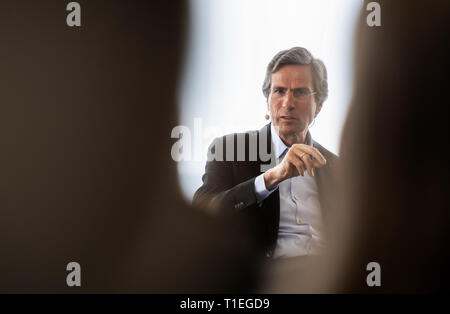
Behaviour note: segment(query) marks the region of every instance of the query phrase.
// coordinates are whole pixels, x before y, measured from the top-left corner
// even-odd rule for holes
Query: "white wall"
[[[214,137],[229,133],[261,128],[267,122],[264,118],[267,106],[261,90],[267,64],[278,51],[297,46],[305,47],[316,57],[322,59],[327,67],[329,79],[329,96],[311,129],[311,133],[314,139],[333,152],[338,153],[340,135],[352,92],[352,70],[354,29],[358,13],[362,6],[362,0],[191,0],[191,29],[182,85],[179,96],[180,125],[184,125],[190,128],[192,137],[192,161],[183,161],[178,163],[179,180],[185,197],[190,200],[196,190],[202,183],[201,179],[204,169],[207,148]],[[194,122],[195,118],[197,126],[194,135]]]

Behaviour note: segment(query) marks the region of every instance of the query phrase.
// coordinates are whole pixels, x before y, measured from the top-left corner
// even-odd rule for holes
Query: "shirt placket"
[[[300,199],[296,192],[295,193],[296,180],[298,180],[298,178],[297,177],[293,177],[290,181],[290,193],[291,199],[295,205],[296,210],[295,211],[295,224],[302,224],[304,223],[301,217],[300,216],[300,212],[299,207],[300,203]]]

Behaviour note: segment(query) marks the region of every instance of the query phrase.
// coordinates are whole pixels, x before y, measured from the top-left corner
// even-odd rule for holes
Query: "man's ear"
[[[316,110],[314,118],[315,117],[318,115],[322,108],[322,104],[323,103],[319,104],[316,106]]]

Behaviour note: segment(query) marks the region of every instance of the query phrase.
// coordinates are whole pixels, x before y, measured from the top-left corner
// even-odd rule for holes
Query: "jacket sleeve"
[[[246,208],[256,203],[255,184],[255,177],[243,182],[236,184],[233,179],[233,161],[221,161],[225,158],[217,158],[220,160],[211,160],[210,156],[215,155],[215,147],[221,144],[222,138],[216,138],[209,148],[208,160],[205,167],[205,172],[202,178],[203,184],[196,192],[193,198],[193,206],[207,209],[208,211],[217,212],[221,214],[231,214],[241,212]],[[224,149],[223,156],[227,155]]]

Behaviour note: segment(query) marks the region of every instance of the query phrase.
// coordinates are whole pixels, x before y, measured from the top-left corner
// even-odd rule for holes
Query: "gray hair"
[[[327,72],[324,64],[320,59],[315,59],[311,53],[307,49],[300,47],[294,47],[290,49],[281,51],[275,55],[268,65],[262,89],[264,95],[267,99],[270,93],[271,81],[271,75],[284,66],[289,65],[307,65],[311,66],[312,72],[314,91],[316,92],[315,96],[317,103],[322,104],[327,99],[328,93]]]

